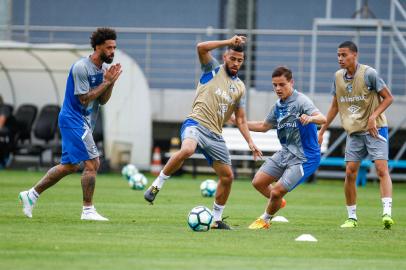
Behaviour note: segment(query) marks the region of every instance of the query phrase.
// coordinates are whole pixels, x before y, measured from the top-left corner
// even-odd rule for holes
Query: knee
[[[233,172],[231,171],[219,177],[220,180],[222,184],[227,185],[231,185],[232,182],[234,178]]]
[[[182,147],[182,148],[179,152],[179,157],[182,159],[186,159],[193,155],[195,151],[196,150],[191,147]]]
[[[283,197],[283,195],[281,191],[277,189],[272,189],[270,194],[272,199],[279,199]]]
[[[91,161],[85,162],[85,166],[84,171],[87,173],[97,174],[97,170],[99,169],[100,163],[99,159],[97,158]]]
[[[255,177],[252,181],[252,184],[255,189],[261,188],[263,185],[263,183],[262,185],[260,181],[258,181]]]
[[[74,164],[76,165],[72,165],[62,166],[61,170],[64,175],[68,175],[74,173],[78,171],[80,167],[78,164]]]
[[[353,180],[357,179],[356,178],[356,175],[358,170],[356,168],[348,167],[350,168],[346,168],[346,179]]]
[[[383,178],[389,175],[388,168],[385,166],[377,166],[376,169],[376,171],[378,178],[382,179]]]

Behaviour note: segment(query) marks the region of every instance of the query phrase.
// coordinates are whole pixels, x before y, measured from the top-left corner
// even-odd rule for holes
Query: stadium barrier
[[[356,182],[357,185],[365,186],[368,178],[368,173],[370,169],[373,165],[373,162],[370,160],[363,160],[360,165],[360,166],[357,177]],[[323,158],[321,159],[320,166],[327,166],[340,167],[345,168],[345,162],[344,158],[338,157],[326,157],[328,158]],[[406,160],[389,160],[388,162],[388,166],[390,170],[395,168],[406,169]]]

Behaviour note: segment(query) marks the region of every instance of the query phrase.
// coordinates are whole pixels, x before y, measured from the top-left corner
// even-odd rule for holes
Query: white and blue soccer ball
[[[135,190],[142,190],[147,186],[148,182],[147,178],[143,174],[139,173],[135,173],[137,174],[132,175],[128,181],[129,187]]]
[[[190,228],[194,231],[208,231],[212,222],[213,218],[211,211],[208,208],[204,206],[199,206],[195,207],[189,212],[187,221]]]
[[[213,197],[216,192],[217,187],[217,183],[216,181],[211,179],[206,179],[208,180],[203,181],[200,186],[200,190],[203,197]]]
[[[121,172],[123,177],[124,177],[128,182],[131,177],[132,176],[138,173],[140,173],[139,172],[135,165],[131,164],[128,164],[123,167]]]

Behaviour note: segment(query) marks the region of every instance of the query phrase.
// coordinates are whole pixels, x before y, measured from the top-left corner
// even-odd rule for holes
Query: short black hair
[[[98,29],[94,32],[92,34],[90,38],[90,42],[93,49],[95,50],[97,45],[101,45],[102,44],[107,40],[116,40],[117,36],[116,32],[114,29],[108,28],[96,28]]]
[[[228,45],[227,50],[232,50],[237,52],[241,52],[244,53],[245,51],[245,46],[242,44],[238,45],[235,45],[229,46]]]
[[[292,72],[288,67],[284,66],[280,66],[275,69],[274,70],[272,74],[272,78],[277,77],[283,76],[289,81],[291,80],[293,76]]]
[[[338,47],[339,48],[347,48],[351,51],[357,53],[358,51],[357,45],[354,42],[350,41],[345,41],[341,43]]]

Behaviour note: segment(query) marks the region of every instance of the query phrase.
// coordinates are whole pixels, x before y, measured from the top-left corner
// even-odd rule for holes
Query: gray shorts
[[[345,161],[360,161],[368,157],[369,159],[374,160],[388,160],[388,152],[389,148],[387,138],[383,135],[379,134],[377,138],[374,137],[368,133],[361,134],[357,134],[347,135],[345,153]]]
[[[300,159],[288,151],[282,150],[277,152],[271,157],[266,160],[259,170],[273,177],[278,179],[285,188],[289,191],[293,190],[297,186],[303,182],[312,174],[317,170],[320,161],[320,157],[315,158],[306,162],[304,162]]]
[[[207,128],[199,124],[195,125],[183,125],[181,135],[182,141],[187,138],[192,139],[196,141],[198,146],[196,152],[203,154],[207,160],[210,166],[213,166],[213,161],[217,161],[231,166],[231,160],[228,149],[224,140],[222,136],[211,131]]]

